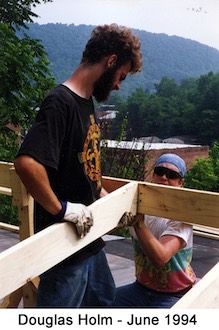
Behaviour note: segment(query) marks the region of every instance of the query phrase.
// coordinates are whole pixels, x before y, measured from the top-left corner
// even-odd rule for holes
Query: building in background
[[[121,177],[131,179],[129,175],[133,174],[133,180],[151,181],[152,171],[157,159],[164,153],[174,153],[185,159],[188,171],[193,165],[198,158],[208,158],[209,154],[209,147],[207,146],[179,143],[180,144],[172,143],[151,143],[141,139],[134,141],[123,141],[119,142],[114,140],[108,140],[102,141],[102,147],[104,158],[102,162],[103,168],[103,175],[107,175],[117,177]],[[120,171],[124,168],[123,172]]]

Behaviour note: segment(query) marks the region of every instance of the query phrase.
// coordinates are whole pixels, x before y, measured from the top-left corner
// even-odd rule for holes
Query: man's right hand
[[[77,232],[80,237],[81,238],[85,236],[90,230],[91,226],[93,226],[93,216],[91,211],[84,205],[79,203],[75,203],[67,202],[66,209],[66,211],[64,215],[63,220],[74,223],[75,227],[76,225]]]

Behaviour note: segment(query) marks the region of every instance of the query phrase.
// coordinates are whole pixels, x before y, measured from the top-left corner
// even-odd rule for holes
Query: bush
[[[18,212],[17,207],[13,206],[12,203],[12,197],[8,196],[0,195],[0,206],[1,204],[0,211],[0,221],[6,223],[14,225],[18,225]]]

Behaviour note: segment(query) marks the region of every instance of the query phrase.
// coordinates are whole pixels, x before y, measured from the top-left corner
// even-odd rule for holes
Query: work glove
[[[118,229],[123,228],[129,226],[134,226],[137,222],[141,222],[143,219],[143,215],[141,214],[136,214],[135,216],[130,212],[125,212],[122,216],[116,228]]]
[[[92,213],[85,205],[78,203],[73,203],[66,201],[68,202],[61,202],[62,206],[62,209],[57,216],[60,220],[62,219],[66,221],[74,223],[75,226],[78,234],[80,238],[84,237],[90,230],[91,226],[93,226],[93,217]]]

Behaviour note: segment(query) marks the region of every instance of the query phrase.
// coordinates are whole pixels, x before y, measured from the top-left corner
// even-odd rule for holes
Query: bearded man
[[[15,168],[22,181],[35,200],[35,233],[59,221],[67,221],[72,223],[76,228],[79,237],[86,235],[93,224],[93,217],[87,206],[102,196],[106,193],[102,187],[100,157],[100,132],[96,120],[92,96],[99,102],[105,101],[112,90],[119,90],[121,82],[125,79],[128,73],[133,74],[141,70],[142,63],[141,44],[139,38],[128,28],[113,24],[95,27],[83,53],[80,64],[68,80],[58,86],[48,94],[42,104],[35,123],[28,133],[19,151],[15,161]],[[37,297],[37,307],[55,307],[107,306],[113,303],[115,291],[115,286],[103,249],[104,241],[100,238],[83,249],[41,275]]]

